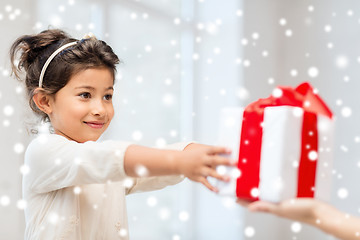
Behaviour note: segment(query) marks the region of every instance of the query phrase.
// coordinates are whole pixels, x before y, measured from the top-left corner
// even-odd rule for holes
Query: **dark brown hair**
[[[91,38],[79,40],[72,38],[64,31],[58,29],[44,30],[38,34],[21,36],[12,45],[10,51],[10,55],[12,67],[12,71],[18,80],[23,80],[19,74],[24,71],[25,75],[25,83],[29,100],[29,104],[32,110],[41,116],[43,120],[49,120],[47,115],[38,108],[32,99],[34,94],[35,89],[39,87],[39,78],[43,66],[51,54],[60,47],[70,42],[77,41],[77,44],[65,49],[55,56],[47,68],[43,80],[42,89],[52,96],[66,85],[72,76],[81,71],[91,68],[108,68],[112,73],[115,79],[116,66],[120,61],[116,54],[113,52],[112,48],[103,41],[95,38]],[[18,56],[18,63],[15,62]]]

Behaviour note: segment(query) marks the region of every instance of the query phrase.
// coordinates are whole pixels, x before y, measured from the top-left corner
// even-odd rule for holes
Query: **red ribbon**
[[[239,156],[238,167],[241,172],[241,176],[237,180],[236,195],[240,198],[253,201],[259,198],[251,192],[258,189],[259,183],[261,154],[262,132],[262,124],[264,116],[264,108],[272,106],[288,106],[299,107],[304,110],[302,132],[301,152],[298,176],[298,188],[297,197],[314,197],[314,191],[317,160],[309,160],[309,154],[311,151],[318,152],[317,114],[325,115],[330,118],[333,116],[330,110],[319,96],[315,94],[310,84],[305,82],[294,89],[290,87],[277,87],[282,91],[282,95],[278,97],[271,96],[265,99],[261,99],[248,105],[244,110],[241,134]]]

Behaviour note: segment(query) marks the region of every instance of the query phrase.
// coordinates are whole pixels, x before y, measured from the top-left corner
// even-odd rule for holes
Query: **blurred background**
[[[336,127],[334,152],[334,165],[331,203],[341,210],[360,216],[360,191],[358,184],[360,177],[360,93],[360,2],[355,0],[272,0],[100,0],[1,0],[0,5],[0,175],[0,240],[23,239],[24,223],[23,210],[26,205],[21,198],[21,177],[27,170],[23,165],[23,154],[32,137],[29,131],[33,122],[22,85],[11,76],[8,52],[13,41],[21,35],[37,33],[48,28],[61,28],[78,38],[89,32],[110,44],[123,62],[119,67],[116,79],[114,103],[117,114],[104,138],[130,141],[149,146],[161,146],[175,142],[193,140],[208,144],[217,144],[219,113],[223,107],[244,106],[260,98],[268,97],[277,85],[295,86],[304,81],[308,81],[314,86],[336,115]],[[127,201],[131,240],[244,239],[303,240],[311,239],[324,240],[333,238],[309,226],[267,215],[250,213],[235,203],[233,199],[217,196],[198,184],[185,181],[177,185],[159,191],[128,196]]]

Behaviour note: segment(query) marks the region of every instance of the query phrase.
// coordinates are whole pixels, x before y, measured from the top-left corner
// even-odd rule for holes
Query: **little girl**
[[[184,176],[192,180],[203,184],[212,191],[217,191],[207,180],[208,176],[228,182],[228,177],[219,175],[215,170],[216,165],[230,165],[230,159],[219,155],[230,153],[226,148],[189,143],[179,143],[162,150],[135,145],[126,142],[112,141],[96,142],[109,125],[114,115],[112,100],[115,70],[119,60],[117,56],[105,42],[92,37],[79,40],[72,38],[60,30],[47,30],[35,35],[26,35],[19,38],[13,43],[10,52],[13,71],[19,80],[21,71],[25,71],[25,81],[31,109],[44,120],[50,121],[54,134],[41,134],[30,143],[25,153],[25,163],[31,170],[23,179],[23,197],[28,202],[25,211],[26,226],[25,239],[43,240],[61,239],[72,240],[97,240],[128,239],[128,227],[125,203],[125,194],[158,189],[180,182]],[[18,65],[14,63],[19,56]]]

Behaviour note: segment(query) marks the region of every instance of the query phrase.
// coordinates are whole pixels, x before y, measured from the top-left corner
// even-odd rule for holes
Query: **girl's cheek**
[[[114,114],[114,109],[112,104],[109,109],[109,113],[108,111],[109,115],[110,120],[113,118]]]

